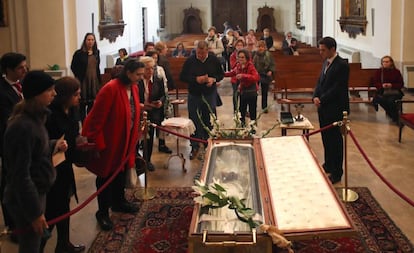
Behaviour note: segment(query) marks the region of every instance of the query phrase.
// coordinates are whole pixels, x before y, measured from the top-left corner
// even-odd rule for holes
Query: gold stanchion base
[[[154,198],[155,196],[155,191],[153,189],[143,188],[138,188],[140,189],[136,189],[134,193],[135,198],[141,200],[149,200]]]
[[[339,195],[342,200],[342,201],[347,202],[352,202],[356,201],[359,197],[357,193],[351,189],[339,188],[337,191]]]

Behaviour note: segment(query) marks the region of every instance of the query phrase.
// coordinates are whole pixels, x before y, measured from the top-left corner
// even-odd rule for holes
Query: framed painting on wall
[[[368,22],[366,18],[366,0],[341,0],[341,16],[338,21],[340,25],[342,32],[347,32],[350,38],[355,38],[359,34],[366,35],[366,27]]]
[[[0,27],[6,27],[8,25],[7,14],[7,0],[0,0]]]
[[[116,38],[123,35],[125,24],[123,20],[122,7],[122,0],[100,0],[100,19],[98,29],[100,33],[100,39],[102,40],[105,38],[111,42],[115,42]]]

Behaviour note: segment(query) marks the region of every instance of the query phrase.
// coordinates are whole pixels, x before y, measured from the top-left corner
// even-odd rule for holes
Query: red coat
[[[111,175],[121,164],[126,159],[128,159],[127,165],[130,168],[134,167],[135,159],[135,149],[139,136],[140,106],[138,89],[137,85],[132,85],[131,91],[135,105],[135,115],[133,125],[131,131],[131,114],[130,103],[127,94],[126,86],[121,83],[119,79],[113,79],[100,89],[91,111],[88,114],[84,122],[82,130],[82,135],[87,137],[89,142],[96,143],[96,147],[100,154],[100,157],[91,161],[86,165],[87,169],[99,176],[105,178]]]
[[[379,90],[383,89],[382,83],[390,83],[392,84],[392,88],[399,89],[403,88],[404,84],[403,78],[400,71],[398,69],[394,68],[379,68],[375,73],[373,80],[375,86],[376,86],[377,90]]]
[[[230,77],[235,78],[237,74],[241,74],[243,76],[240,80],[239,87],[238,87],[241,92],[243,92],[243,90],[253,90],[257,91],[258,89],[258,82],[260,78],[260,77],[253,64],[251,61],[247,61],[245,66],[243,68],[241,64],[237,62],[235,66],[233,67],[231,71],[225,73],[225,77]],[[236,81],[237,83],[237,78]]]

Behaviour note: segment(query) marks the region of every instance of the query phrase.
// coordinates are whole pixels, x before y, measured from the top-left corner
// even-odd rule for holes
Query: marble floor
[[[372,106],[364,104],[351,104],[350,129],[358,142],[376,169],[393,185],[402,193],[414,201],[414,193],[412,185],[414,181],[414,157],[413,153],[414,147],[414,130],[404,127],[402,143],[398,143],[398,127],[389,120],[381,108],[377,113]],[[350,137],[348,137],[348,186],[355,186],[368,187],[375,197],[391,218],[410,240],[414,243],[414,207],[408,204],[387,187],[373,171],[358,150]],[[168,158],[168,154],[158,154],[156,144],[154,148],[153,162],[156,167],[154,172],[149,173],[148,182],[149,187],[171,187],[192,186],[193,178],[202,163],[196,159],[191,161],[187,159],[186,163],[187,173],[182,172],[178,159],[171,159],[168,170],[163,168]],[[97,205],[96,200],[94,200],[78,213],[71,217],[71,242],[76,243],[83,243],[89,248],[99,230],[95,217]],[[95,176],[83,168],[75,168],[78,193],[81,203],[95,191]],[[231,94],[231,88],[229,82],[225,80],[219,89],[224,105],[218,108],[218,117],[221,122],[231,122],[232,113]],[[269,128],[278,120],[281,109],[279,104],[274,103],[271,96],[269,96],[270,106],[269,114],[263,114],[259,124],[259,132]],[[323,149],[320,134],[311,135],[309,144],[317,159],[323,163]],[[315,129],[319,129],[316,111],[313,105],[306,105],[302,113],[313,123]],[[7,237],[2,240],[1,252],[13,253],[17,251],[17,246],[9,241]],[[180,150],[187,158],[190,151],[189,142],[185,140],[180,140]],[[56,234],[54,232],[45,252],[54,252]],[[176,137],[167,136],[167,145],[175,151]],[[187,116],[187,105],[180,105],[180,113],[183,118]],[[277,128],[271,132],[270,136],[281,136],[281,130]],[[287,135],[299,135],[302,131],[294,130],[289,130]],[[406,93],[406,98],[414,99],[414,95]],[[414,105],[410,105],[407,110],[414,111]],[[334,187],[343,187],[343,181]],[[4,228],[2,220],[0,220],[0,229]],[[139,181],[143,185],[143,175]],[[257,98],[259,105],[261,97]],[[71,205],[76,206],[75,200]]]

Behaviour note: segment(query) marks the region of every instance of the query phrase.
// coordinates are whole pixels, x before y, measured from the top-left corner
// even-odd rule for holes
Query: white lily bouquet
[[[275,128],[280,125],[280,122],[278,121],[270,128],[260,133],[260,135],[256,135],[258,123],[260,119],[263,114],[264,110],[258,114],[256,120],[252,120],[245,124],[241,121],[241,114],[238,109],[233,115],[232,119],[234,124],[234,128],[224,128],[214,112],[207,101],[203,95],[202,99],[209,109],[211,129],[202,121],[201,114],[198,110],[197,112],[198,118],[210,137],[214,139],[246,139],[256,137],[264,138]]]
[[[195,180],[195,186],[192,187],[198,195],[198,196],[194,198],[194,201],[199,204],[203,207],[210,209],[218,209],[223,208],[227,206],[229,210],[234,210],[235,217],[239,220],[247,224],[250,229],[258,227],[260,224],[261,217],[251,208],[246,206],[246,199],[241,199],[237,196],[228,194],[227,190],[221,185],[219,181],[213,178],[213,182],[207,185],[203,181]],[[227,233],[226,229],[222,229]]]

